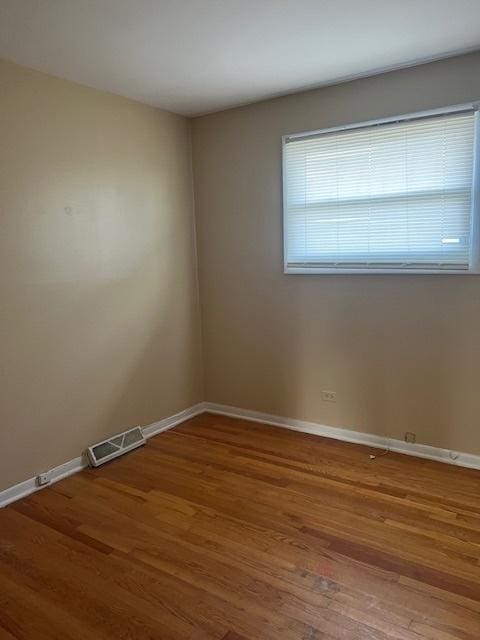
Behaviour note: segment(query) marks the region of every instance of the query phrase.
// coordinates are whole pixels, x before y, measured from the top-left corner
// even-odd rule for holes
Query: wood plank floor
[[[171,639],[216,640],[478,640],[480,636],[480,473],[394,454],[370,462],[367,448],[234,419],[204,414],[150,440],[146,446],[97,470],[87,470],[0,511],[0,640]]]

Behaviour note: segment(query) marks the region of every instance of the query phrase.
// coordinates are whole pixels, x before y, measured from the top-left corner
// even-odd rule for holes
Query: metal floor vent
[[[140,427],[136,427],[109,439],[88,447],[87,454],[91,465],[96,467],[124,454],[146,443],[144,436]]]

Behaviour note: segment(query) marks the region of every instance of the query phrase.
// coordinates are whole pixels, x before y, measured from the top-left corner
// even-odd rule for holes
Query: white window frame
[[[283,242],[284,274],[328,274],[332,275],[353,274],[384,274],[401,275],[410,274],[433,275],[471,275],[480,274],[480,129],[479,102],[463,104],[402,115],[310,131],[291,134],[282,136],[282,178],[283,200]],[[288,265],[287,256],[287,245],[288,241],[287,230],[287,178],[285,149],[288,141],[298,138],[315,137],[329,133],[418,119],[471,110],[475,111],[474,136],[474,153],[473,166],[470,256],[468,269],[431,269],[387,268],[383,267],[373,268],[298,266],[293,267]]]

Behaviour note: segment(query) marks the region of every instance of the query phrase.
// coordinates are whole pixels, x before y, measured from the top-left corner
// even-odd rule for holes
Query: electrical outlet
[[[322,399],[323,401],[332,402],[336,402],[336,391],[322,390],[321,395],[322,393]]]
[[[404,435],[405,442],[410,443],[416,443],[416,434],[412,432],[405,432],[405,437]]]
[[[51,471],[47,471],[49,472],[39,473],[41,474],[37,475],[36,480],[37,486],[43,486],[50,483],[51,481]]]

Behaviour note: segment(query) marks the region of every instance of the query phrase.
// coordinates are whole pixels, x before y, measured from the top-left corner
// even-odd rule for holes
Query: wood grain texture
[[[147,446],[98,469],[84,471],[0,511],[0,640],[72,639],[205,640],[476,640],[480,637],[480,473],[391,453],[370,462],[367,448],[226,417],[204,414],[150,440]]]

